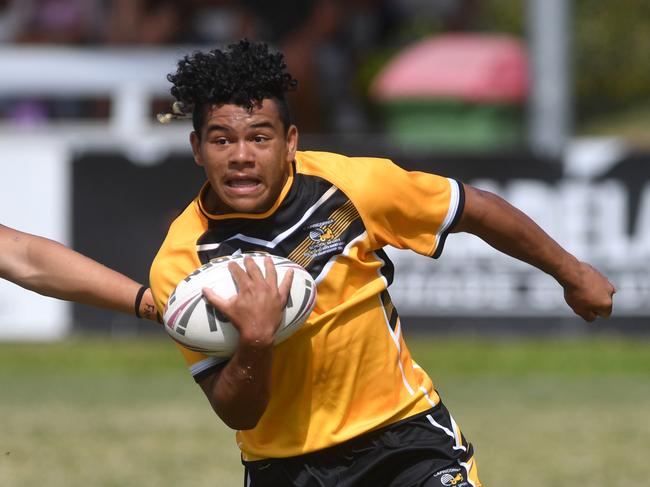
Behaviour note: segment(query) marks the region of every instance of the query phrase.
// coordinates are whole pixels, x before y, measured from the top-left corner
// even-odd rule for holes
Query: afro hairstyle
[[[234,104],[251,110],[269,98],[276,101],[286,131],[290,127],[291,119],[285,93],[296,89],[297,81],[287,72],[283,54],[278,52],[270,52],[268,45],[262,42],[251,42],[245,39],[229,45],[224,49],[214,49],[207,52],[197,51],[179,60],[176,72],[166,77],[172,83],[171,94],[178,100],[174,105],[173,111],[176,116],[192,116],[194,130],[200,135],[208,109],[213,106],[223,104]]]

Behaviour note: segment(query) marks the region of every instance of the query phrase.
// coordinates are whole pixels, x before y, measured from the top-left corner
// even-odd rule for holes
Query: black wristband
[[[147,288],[146,286],[141,286],[136,296],[134,305],[135,309],[135,314],[137,318],[142,318],[139,308],[144,294],[146,292]]]

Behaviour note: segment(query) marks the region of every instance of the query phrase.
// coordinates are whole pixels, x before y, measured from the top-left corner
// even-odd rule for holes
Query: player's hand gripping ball
[[[195,270],[179,283],[169,299],[163,317],[166,332],[175,340],[189,349],[213,356],[228,357],[233,354],[238,343],[239,333],[229,320],[210,304],[204,297],[202,291],[204,287],[210,288],[217,294],[226,299],[234,295],[237,291],[228,267],[228,262],[235,261],[243,268],[244,255],[252,256],[254,261],[264,274],[264,257],[270,255],[263,253],[250,253],[217,258]],[[281,323],[276,333],[275,344],[281,343],[295,333],[307,319],[314,307],[316,299],[316,285],[310,274],[302,267],[288,259],[271,255],[277,273],[278,285],[281,283],[287,271],[293,268],[294,274],[291,287]]]

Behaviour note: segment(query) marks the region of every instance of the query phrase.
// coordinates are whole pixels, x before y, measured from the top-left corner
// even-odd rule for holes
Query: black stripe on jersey
[[[224,359],[223,361],[210,366],[203,370],[193,375],[193,379],[198,383],[202,381],[205,378],[215,373],[223,368],[227,364],[229,359]]]
[[[385,310],[386,315],[388,318],[389,324],[392,330],[395,331],[397,326],[398,320],[398,315],[397,311],[387,290],[381,291],[381,300]]]
[[[274,213],[263,219],[253,219],[242,217],[213,220],[208,220],[208,230],[197,240],[197,250],[200,261],[205,264],[212,259],[238,252],[261,251],[288,258],[302,265],[315,279],[331,258],[342,253],[347,244],[365,232],[365,228],[356,208],[344,193],[327,181],[319,177],[300,174],[296,174],[292,186],[284,200]]]
[[[458,185],[459,193],[458,208],[457,206],[456,212],[451,222],[445,230],[445,231],[440,234],[437,248],[432,256],[435,259],[439,258],[442,253],[446,239],[448,235],[453,229],[456,225],[460,219],[464,210],[465,202],[465,194],[463,184],[459,181],[455,180]]]
[[[394,276],[394,265],[386,253],[382,248],[374,252],[384,263],[380,270],[381,275],[385,278],[387,282],[387,286],[392,284]]]

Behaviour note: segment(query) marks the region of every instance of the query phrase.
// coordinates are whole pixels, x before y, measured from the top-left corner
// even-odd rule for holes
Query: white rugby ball
[[[313,309],[316,299],[316,285],[310,274],[302,267],[288,259],[260,252],[256,252],[216,258],[197,269],[180,282],[170,297],[163,315],[165,329],[172,338],[189,349],[209,355],[227,357],[233,354],[238,343],[239,333],[229,320],[211,305],[203,296],[202,289],[207,286],[220,296],[227,299],[237,293],[234,281],[228,268],[228,263],[235,260],[243,269],[243,256],[251,256],[264,275],[264,256],[271,256],[275,266],[279,285],[289,269],[293,269],[294,273],[291,288],[280,326],[276,332],[275,343],[280,343],[295,333],[307,319]]]

